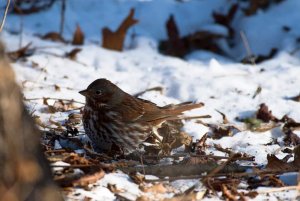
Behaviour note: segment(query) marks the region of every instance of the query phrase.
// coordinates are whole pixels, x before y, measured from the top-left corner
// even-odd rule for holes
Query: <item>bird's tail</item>
[[[181,115],[182,113],[183,112],[194,109],[203,107],[204,105],[204,103],[185,102],[183,103],[182,103],[174,105],[169,105],[162,107],[168,112],[170,112],[170,114],[177,115]]]

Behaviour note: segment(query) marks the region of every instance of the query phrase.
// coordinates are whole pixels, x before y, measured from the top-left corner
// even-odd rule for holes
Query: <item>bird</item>
[[[144,141],[152,134],[157,135],[157,130],[165,121],[180,119],[185,111],[202,107],[205,104],[201,103],[188,102],[177,104],[172,104],[161,107],[150,101],[135,97],[127,93],[108,80],[103,78],[101,78],[92,82],[86,89],[79,92],[81,95],[85,96],[86,102],[83,110],[82,121],[85,132],[88,137],[95,152],[103,153],[107,153],[111,151],[112,147],[117,146],[125,154],[129,154],[137,150]]]

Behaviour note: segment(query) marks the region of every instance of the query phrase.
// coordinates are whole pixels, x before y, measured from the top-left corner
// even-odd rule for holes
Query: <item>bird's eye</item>
[[[96,93],[97,95],[101,95],[102,93],[102,91],[101,90],[97,90]]]

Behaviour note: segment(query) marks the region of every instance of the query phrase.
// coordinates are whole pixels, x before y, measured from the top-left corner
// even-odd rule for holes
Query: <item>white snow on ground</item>
[[[171,12],[175,16],[181,35],[192,33],[198,30],[210,30],[223,31],[215,25],[211,16],[212,11],[224,12],[228,10],[228,1],[217,0],[213,1],[193,1],[183,2],[171,0],[159,1],[131,1],[127,0],[103,1],[89,0],[91,1],[67,1],[65,32],[65,38],[71,39],[76,23],[80,25],[86,37],[86,41],[75,61],[62,57],[75,46],[45,41],[38,38],[34,34],[44,34],[51,31],[58,31],[59,21],[60,4],[55,4],[50,10],[22,17],[13,15],[8,15],[2,39],[9,50],[15,50],[19,48],[20,35],[15,35],[10,32],[20,30],[20,21],[23,20],[22,46],[32,42],[32,46],[37,48],[35,54],[27,59],[13,64],[18,81],[23,88],[24,96],[29,99],[47,97],[69,99],[84,102],[84,98],[77,92],[86,88],[90,82],[100,77],[107,78],[129,93],[133,94],[152,87],[159,86],[163,87],[165,93],[151,92],[144,94],[142,98],[148,99],[160,105],[185,101],[199,101],[205,103],[205,107],[187,113],[190,115],[204,115],[208,114],[213,117],[202,121],[209,123],[222,123],[222,118],[216,109],[224,113],[230,121],[236,124],[235,117],[247,117],[253,115],[260,103],[266,103],[276,117],[280,118],[286,114],[300,122],[300,103],[286,99],[299,93],[300,79],[300,53],[296,51],[294,55],[289,54],[298,47],[295,39],[300,36],[299,15],[300,4],[299,0],[291,0],[285,1],[279,6],[273,6],[267,11],[259,11],[256,15],[244,18],[240,12],[234,22],[234,27],[244,31],[254,54],[267,54],[274,46],[281,50],[274,58],[261,64],[254,66],[241,64],[234,61],[245,57],[245,51],[239,36],[236,37],[237,46],[230,51],[231,59],[203,51],[194,52],[186,56],[186,60],[163,55],[158,52],[158,40],[166,38],[165,23]],[[219,144],[223,147],[255,156],[255,162],[259,165],[265,165],[267,154],[274,154],[281,159],[286,155],[279,151],[283,146],[275,145],[265,145],[275,138],[282,142],[283,134],[277,127],[270,131],[259,133],[244,131],[238,133],[231,137],[224,137],[218,140],[208,140],[208,144]],[[142,193],[138,186],[129,180],[127,175],[118,172],[108,174],[93,187],[91,191],[78,188],[76,192],[81,196],[69,197],[69,199],[82,199],[86,196],[96,200],[114,200],[115,196],[106,188],[107,183],[116,184],[120,189],[124,189],[124,195],[133,200]],[[101,48],[95,41],[101,42],[100,31],[105,25],[115,30],[128,13],[131,6],[136,8],[136,17],[141,22],[129,31],[126,42],[126,50],[122,52],[117,52]],[[43,122],[48,122],[50,118],[57,121],[64,121],[68,114],[64,113],[56,113],[51,115],[42,111],[45,107],[40,100],[28,102],[29,110],[40,116]],[[209,129],[190,120],[185,126],[185,130],[196,139],[201,138]],[[265,193],[258,196],[254,200],[276,200],[277,197],[291,200],[296,197],[297,191],[289,191],[271,194],[268,198]],[[183,182],[172,183],[179,189],[186,188],[193,180]],[[295,180],[296,174],[284,177],[286,184]],[[255,99],[251,98],[260,85],[262,91]],[[284,25],[291,27],[291,31],[287,34],[281,30]],[[58,85],[62,90],[55,90],[54,85]],[[39,65],[33,68],[33,62]],[[135,37],[131,38],[134,33]]]

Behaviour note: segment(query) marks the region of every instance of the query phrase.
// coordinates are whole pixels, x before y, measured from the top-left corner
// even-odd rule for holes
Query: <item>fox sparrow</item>
[[[96,152],[106,152],[110,151],[113,145],[119,147],[125,154],[133,152],[142,143],[148,138],[151,133],[155,133],[162,123],[168,120],[180,119],[182,112],[196,108],[202,107],[204,103],[194,103],[188,102],[175,105],[168,105],[161,108],[152,102],[131,96],[109,81],[105,79],[98,79],[92,82],[85,90],[78,92],[87,98],[83,114],[83,124],[86,134],[90,139],[93,147]]]

